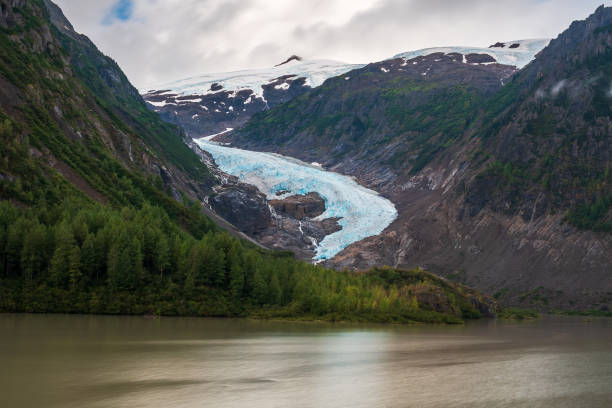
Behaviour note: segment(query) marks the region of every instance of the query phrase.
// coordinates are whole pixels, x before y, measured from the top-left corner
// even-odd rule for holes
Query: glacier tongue
[[[210,153],[221,170],[238,177],[243,182],[254,185],[271,199],[280,197],[275,193],[283,191],[281,198],[295,194],[304,194],[316,191],[325,201],[326,211],[316,219],[323,219],[333,217],[340,217],[339,223],[342,229],[325,237],[316,248],[315,260],[319,261],[331,258],[343,249],[352,243],[380,233],[398,216],[394,205],[374,191],[361,186],[349,177],[322,169],[295,159],[276,154],[250,151],[229,147],[202,138],[195,141],[202,149]]]

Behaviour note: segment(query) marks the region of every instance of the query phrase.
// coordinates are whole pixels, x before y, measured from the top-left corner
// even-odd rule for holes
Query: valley
[[[235,281],[249,308],[253,294],[252,269],[245,275],[246,254],[255,249],[273,264],[274,252],[358,275],[384,265],[395,270],[428,270],[452,283],[476,288],[505,306],[519,306],[546,311],[563,310],[607,312],[612,303],[610,215],[610,98],[606,95],[610,71],[610,8],[600,7],[587,20],[575,22],[557,38],[495,42],[489,47],[437,47],[405,52],[370,64],[349,64],[328,60],[308,60],[294,55],[274,67],[196,76],[143,90],[142,98],[115,62],[101,54],[88,38],[77,33],[58,7],[48,0],[29,5],[16,0],[6,0],[2,74],[8,86],[0,99],[7,159],[2,169],[2,198],[7,200],[5,234],[15,240],[16,249],[4,248],[4,276],[17,279],[28,266],[14,251],[25,251],[28,234],[11,230],[11,223],[20,218],[11,209],[41,205],[59,212],[67,198],[83,200],[82,194],[97,202],[137,211],[147,205],[160,206],[177,226],[186,230],[198,241],[213,233],[217,254],[225,260],[211,269],[225,270],[223,279],[215,282],[199,264],[207,257],[190,243],[171,256],[180,273],[172,278],[185,286],[192,277],[202,286],[229,291]],[[137,234],[145,268],[156,268],[154,250],[145,234]],[[82,222],[58,217],[37,221],[54,232],[61,222]],[[49,284],[51,263],[42,259],[38,283]],[[217,223],[241,244],[225,244]],[[96,276],[108,274],[111,263],[105,258]],[[49,173],[66,181],[58,187],[49,182]],[[93,238],[103,230],[96,224],[87,224]],[[109,280],[96,278],[83,286],[106,285]],[[81,250],[86,234],[69,241]],[[13,61],[30,74],[16,74]],[[46,213],[35,206],[31,212],[40,218]],[[274,273],[268,271],[264,280],[271,286]],[[181,256],[191,259],[191,266],[178,262]],[[106,242],[103,257],[111,256]],[[98,212],[88,201],[83,207]],[[231,264],[238,251],[238,266]]]
[[[12,407],[270,407],[544,407],[611,407],[612,318],[612,8],[579,2],[465,2],[327,1],[313,6],[296,0],[232,2],[121,0],[0,0],[0,397],[2,404]]]

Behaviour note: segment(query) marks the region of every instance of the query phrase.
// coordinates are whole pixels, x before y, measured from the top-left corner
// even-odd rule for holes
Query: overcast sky
[[[329,59],[357,63],[381,60],[400,52],[435,46],[458,45],[487,46],[495,42],[531,38],[553,38],[574,20],[587,18],[599,4],[612,5],[612,0],[316,0],[55,0],[78,31],[90,37],[100,49],[118,62],[135,86],[142,88],[203,73],[228,71],[271,66],[294,54],[310,59]]]

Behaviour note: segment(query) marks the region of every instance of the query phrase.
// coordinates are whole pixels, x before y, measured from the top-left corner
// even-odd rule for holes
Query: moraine
[[[377,193],[358,184],[353,178],[323,169],[318,166],[305,163],[298,160],[277,154],[251,151],[225,146],[210,140],[214,135],[194,140],[202,149],[210,153],[221,170],[237,177],[243,182],[254,185],[270,199],[284,198],[294,194],[306,194],[310,192],[316,192],[324,199],[326,206],[325,212],[316,218],[320,220],[333,217],[341,218],[339,224],[342,229],[325,237],[317,246],[314,260],[319,261],[331,258],[350,244],[368,237],[380,234],[398,216],[394,204]]]

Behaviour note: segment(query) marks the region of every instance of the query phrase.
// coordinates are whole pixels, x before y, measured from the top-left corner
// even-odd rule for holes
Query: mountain
[[[502,44],[465,55],[443,49],[428,55],[409,55],[369,65],[327,80],[323,85],[270,110],[255,115],[243,128],[216,138],[243,148],[276,152],[323,164],[327,168],[358,177],[361,183],[382,192],[395,203],[400,216],[384,233],[352,245],[330,261],[331,265],[364,269],[377,263],[403,267],[421,265],[437,273],[495,295],[502,303],[548,309],[604,309],[612,307],[612,293],[611,180],[610,88],[612,81],[611,8],[600,7],[587,20],[574,22],[521,69],[492,61],[492,52],[502,62],[508,61],[492,50],[515,44]],[[547,41],[516,43],[534,51]]]
[[[217,194],[222,175],[203,152],[190,149],[182,131],[151,112],[115,62],[98,51],[88,38],[75,32],[58,7],[48,0],[0,0],[0,271],[0,312],[30,312],[282,317],[408,322],[413,321],[453,323],[495,312],[495,302],[461,285],[450,284],[422,270],[404,271],[382,268],[363,276],[341,273],[295,260],[291,253],[265,250],[251,242],[228,234],[203,214],[202,202]],[[227,181],[228,185],[242,192],[246,187],[236,181]]]
[[[348,64],[334,61],[318,60],[307,61],[296,55],[292,55],[288,59],[272,68],[208,74],[160,85],[141,91],[150,108],[161,115],[167,121],[181,126],[193,138],[203,137],[239,127],[245,124],[252,115],[286,102],[322,84],[325,80],[365,66],[361,64]],[[498,42],[488,48],[460,47],[429,48],[399,54],[392,59],[402,58],[408,59],[440,52],[461,54],[464,63],[491,63],[495,62],[520,68],[530,61],[550,40],[544,39],[511,41],[504,43]]]
[[[191,138],[203,137],[243,125],[253,114],[281,104],[321,84],[328,78],[336,76],[361,66],[326,60],[304,60],[300,57],[293,55],[285,61],[271,68],[246,70],[226,73],[215,73],[198,76],[156,86],[151,90],[142,90],[143,96],[150,108],[161,115],[164,120],[182,126]]]

